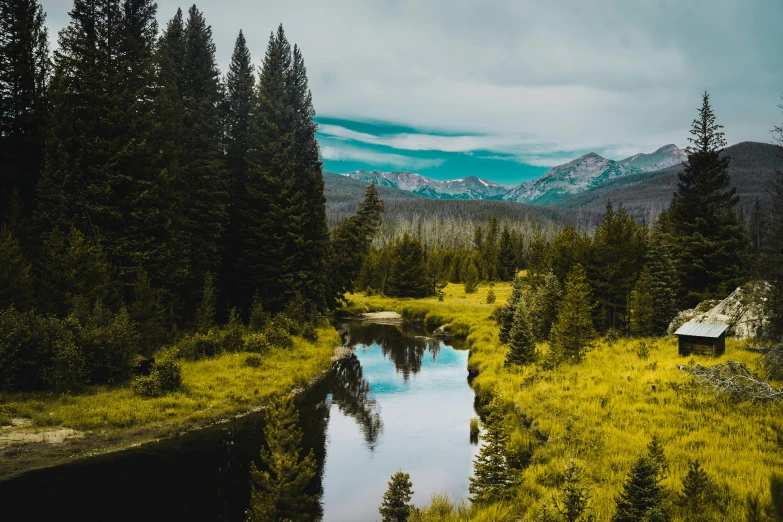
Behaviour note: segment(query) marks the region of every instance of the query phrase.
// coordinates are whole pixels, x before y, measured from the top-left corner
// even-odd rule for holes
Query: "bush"
[[[313,343],[317,342],[318,338],[317,331],[315,327],[312,323],[306,323],[302,329],[301,336],[306,340]]]
[[[150,375],[137,377],[131,382],[131,388],[135,394],[145,397],[158,397],[162,394],[158,380],[151,374]]]
[[[264,334],[271,345],[281,348],[289,348],[293,347],[293,339],[290,333],[278,321],[277,316],[267,327]]]
[[[182,357],[190,360],[194,360],[217,355],[222,352],[220,334],[217,329],[212,329],[206,334],[195,334],[191,336],[183,338],[178,345],[179,353]]]
[[[245,350],[245,342],[243,338],[243,330],[240,324],[236,323],[230,323],[224,328],[211,328],[207,334],[201,334],[197,333],[189,337],[182,339],[178,345],[179,351],[182,357],[191,360],[196,360],[216,356],[226,352],[233,353]]]
[[[250,353],[252,354],[247,355],[244,362],[245,366],[253,368],[259,368],[262,364],[262,359],[260,355],[255,353]]]
[[[169,349],[159,353],[150,375],[138,377],[132,381],[131,388],[137,395],[148,397],[155,397],[163,395],[168,392],[175,391],[181,386],[181,369],[176,360],[177,351],[173,349]]]
[[[262,333],[256,333],[248,336],[245,340],[245,349],[246,351],[258,354],[268,351],[270,344],[266,336]]]

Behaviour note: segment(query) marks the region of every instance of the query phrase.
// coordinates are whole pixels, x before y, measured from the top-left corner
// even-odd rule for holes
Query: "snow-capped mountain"
[[[475,176],[445,181],[436,180],[406,171],[381,172],[361,170],[344,174],[350,178],[366,182],[374,181],[377,185],[400,189],[433,199],[500,199],[511,201],[547,205],[567,197],[597,187],[609,180],[635,173],[657,171],[679,164],[687,158],[686,153],[671,143],[650,154],[638,154],[619,161],[604,158],[595,153],[590,153],[563,165],[552,168],[542,176],[514,187],[507,187]]]
[[[604,158],[595,153],[590,153],[568,163],[553,168],[541,177],[522,184],[510,190],[502,199],[511,201],[541,204],[550,204],[571,195],[585,191],[600,185],[607,181],[633,173],[658,171],[679,164],[687,158],[686,154],[674,145],[667,145],[650,154],[638,154],[619,161]]]
[[[374,181],[377,185],[390,187],[408,191],[426,197],[434,199],[499,199],[511,189],[493,182],[481,179],[475,176],[445,181],[436,180],[406,171],[397,171],[387,172],[358,170],[344,175],[350,178],[366,182]]]

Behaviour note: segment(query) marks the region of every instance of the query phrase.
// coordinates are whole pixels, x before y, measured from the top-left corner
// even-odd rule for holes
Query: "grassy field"
[[[0,477],[31,467],[36,467],[64,452],[92,453],[99,447],[101,452],[195,428],[262,406],[270,397],[306,385],[328,368],[335,348],[341,344],[339,334],[327,324],[318,329],[318,340],[315,344],[296,337],[292,349],[272,349],[261,355],[262,361],[259,367],[252,368],[243,364],[247,353],[228,353],[214,358],[196,361],[181,361],[183,384],[181,390],[161,397],[144,398],[134,394],[128,385],[109,387],[94,387],[82,393],[70,395],[41,394],[0,394],[0,411],[6,419],[16,419],[17,426],[0,428],[0,448],[5,454],[19,456],[14,459],[0,459]],[[62,448],[54,448],[50,442],[65,438],[72,439]]]
[[[546,371],[537,365],[520,368],[504,368],[505,348],[498,342],[496,325],[491,314],[510,295],[510,284],[496,285],[497,305],[484,304],[488,287],[482,286],[476,294],[466,296],[461,285],[448,285],[443,303],[434,298],[416,300],[392,299],[354,294],[347,306],[352,313],[365,310],[396,310],[409,320],[422,322],[432,329],[446,323],[454,336],[464,336],[471,351],[469,362],[475,392],[483,401],[495,396],[505,408],[511,451],[527,455],[531,462],[524,470],[517,497],[518,509],[527,512],[523,520],[531,520],[534,510],[555,493],[558,477],[571,458],[584,469],[584,484],[592,488],[591,508],[598,520],[608,520],[614,511],[614,501],[634,460],[642,453],[654,433],[661,437],[670,469],[664,484],[673,495],[680,492],[689,461],[697,458],[710,477],[717,483],[726,507],[720,519],[742,520],[747,493],[767,494],[770,473],[783,469],[783,444],[774,429],[783,427],[783,405],[757,404],[736,404],[694,386],[689,375],[675,368],[675,364],[699,363],[707,365],[734,359],[754,369],[757,355],[741,349],[741,342],[728,340],[726,354],[716,359],[705,357],[678,357],[676,339],[622,339],[611,344],[601,340],[581,363]],[[451,517],[442,520],[480,520],[485,516],[477,513],[459,518],[455,507]],[[639,350],[643,340],[649,350]],[[508,506],[496,506],[498,514]]]

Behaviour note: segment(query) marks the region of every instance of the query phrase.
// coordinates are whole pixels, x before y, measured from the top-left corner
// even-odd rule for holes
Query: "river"
[[[434,492],[445,493],[457,501],[467,497],[468,479],[477,450],[469,441],[469,419],[474,416],[474,395],[467,382],[467,352],[426,336],[424,331],[406,326],[343,322],[336,325],[352,355],[335,363],[326,377],[297,398],[305,448],[314,450],[319,470],[309,489],[321,499],[314,517],[328,522],[380,520],[378,509],[391,474],[400,469],[411,474],[415,505],[426,503]],[[249,464],[258,460],[263,441],[263,413],[259,413],[186,435],[113,454],[81,460],[66,465],[30,472],[0,484],[0,519],[19,513],[24,520],[72,519],[95,520],[242,520],[249,501]]]

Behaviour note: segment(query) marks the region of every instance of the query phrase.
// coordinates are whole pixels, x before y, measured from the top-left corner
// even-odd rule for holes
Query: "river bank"
[[[454,338],[463,339],[470,352],[468,363],[471,385],[480,404],[494,399],[505,414],[504,425],[509,437],[508,450],[518,462],[523,463],[513,509],[505,520],[533,520],[538,509],[558,494],[557,484],[567,463],[573,460],[582,471],[583,486],[590,490],[592,513],[600,520],[609,520],[615,511],[615,500],[635,459],[644,451],[654,433],[660,438],[669,469],[663,485],[674,500],[681,491],[690,461],[698,459],[719,494],[719,507],[726,520],[743,520],[747,496],[758,495],[768,503],[770,474],[783,468],[783,455],[775,434],[783,430],[783,404],[735,403],[695,385],[688,373],[676,369],[676,364],[701,364],[707,366],[733,360],[755,369],[759,355],[743,349],[740,342],[728,339],[725,354],[720,357],[679,357],[675,338],[599,340],[580,363],[547,368],[540,364],[505,367],[506,347],[500,344],[493,313],[510,295],[510,283],[495,284],[496,305],[485,304],[488,286],[481,286],[476,294],[465,294],[462,285],[447,285],[443,302],[434,297],[422,299],[399,299],[352,294],[346,308],[353,314],[382,310],[396,311],[408,322],[421,323],[431,330],[442,326]],[[540,343],[537,350],[543,355],[548,349],[548,343]],[[675,510],[673,521],[683,520]]]
[[[13,424],[0,429],[0,481],[31,470],[122,450],[161,439],[179,436],[190,431],[198,430],[258,411],[275,395],[292,391],[300,391],[318,381],[329,369],[333,358],[346,355],[338,333],[329,324],[318,327],[318,339],[315,344],[296,337],[292,349],[272,349],[261,355],[260,367],[249,367],[244,364],[246,353],[232,353],[197,361],[182,361],[182,388],[176,392],[161,397],[145,398],[135,395],[128,384],[112,387],[95,387],[75,395],[59,395],[40,393],[0,394],[0,413]]]

